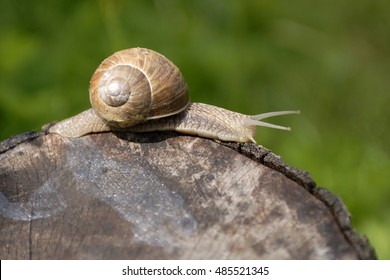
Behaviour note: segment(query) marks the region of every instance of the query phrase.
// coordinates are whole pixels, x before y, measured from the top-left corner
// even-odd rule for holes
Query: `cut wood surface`
[[[17,135],[0,143],[0,259],[370,259],[375,258],[375,253],[366,238],[359,236],[351,226],[348,211],[340,200],[325,189],[316,187],[309,174],[287,165],[278,157],[263,147],[252,144],[223,143],[201,138],[180,135],[176,133],[103,133],[72,139],[42,132]]]

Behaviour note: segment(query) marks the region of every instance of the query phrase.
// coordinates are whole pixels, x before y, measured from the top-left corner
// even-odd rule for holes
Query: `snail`
[[[85,111],[75,116],[56,123],[49,128],[49,133],[55,133],[67,137],[80,137],[86,134],[113,131],[145,132],[174,130],[182,133],[225,141],[242,142],[255,142],[256,125],[286,130],[290,130],[290,128],[267,123],[259,120],[269,117],[290,114],[296,114],[300,111],[286,111],[272,112],[256,115],[245,115],[207,104],[197,103],[190,103],[186,82],[178,68],[164,56],[154,51],[143,48],[130,48],[115,53],[104,60],[96,70],[91,79],[89,91],[92,108]]]

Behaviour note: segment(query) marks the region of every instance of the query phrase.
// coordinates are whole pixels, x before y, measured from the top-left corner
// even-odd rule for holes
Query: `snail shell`
[[[185,134],[198,135],[203,137],[225,141],[246,142],[250,141],[256,143],[254,139],[257,125],[280,129],[291,130],[287,127],[270,124],[259,120],[269,117],[290,114],[296,114],[300,111],[287,111],[273,112],[250,116],[202,103],[189,103],[189,97],[187,87],[183,77],[178,68],[170,61],[162,55],[154,51],[142,48],[133,48],[117,52],[103,61],[92,76],[90,83],[90,99],[92,108],[72,117],[57,123],[49,128],[49,133],[56,133],[66,137],[79,137],[91,133],[122,130],[134,132],[140,132],[174,130]]]
[[[178,68],[164,56],[154,51],[142,48],[133,48],[117,52],[103,61],[92,76],[90,83],[90,102],[97,115],[107,122],[111,126],[122,128],[127,127],[153,119],[160,118],[176,114],[184,110],[189,105],[189,97],[187,87],[184,79]]]

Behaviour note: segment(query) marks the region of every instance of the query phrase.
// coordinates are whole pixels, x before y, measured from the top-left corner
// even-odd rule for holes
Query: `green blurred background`
[[[390,259],[390,192],[389,183],[390,163],[389,158],[390,82],[390,1],[362,0],[231,1],[140,0],[136,1],[40,1],[0,0],[0,140],[27,130],[39,130],[41,125],[73,115],[89,107],[88,86],[90,76],[101,61],[115,51],[126,48],[140,46],[156,50],[171,59],[182,71],[187,81],[193,101],[209,103],[248,114],[299,108],[303,114],[274,118],[272,122],[293,127],[292,133],[263,128],[258,129],[257,142],[282,156],[288,164],[310,172],[318,185],[324,186],[341,197],[351,213],[353,224],[360,234],[366,235],[376,249],[379,259]]]

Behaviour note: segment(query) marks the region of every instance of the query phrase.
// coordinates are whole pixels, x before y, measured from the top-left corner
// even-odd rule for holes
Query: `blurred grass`
[[[89,107],[88,90],[89,78],[101,60],[117,50],[139,46],[150,48],[162,53],[177,64],[186,78],[193,101],[208,103],[249,114],[288,109],[300,109],[303,115],[280,117],[272,121],[279,124],[292,126],[294,130],[290,133],[263,128],[258,130],[258,142],[284,157],[285,162],[301,169],[310,171],[316,182],[340,196],[351,212],[353,225],[372,242],[380,259],[390,259],[390,220],[389,155],[390,85],[389,81],[390,65],[389,47],[390,43],[390,2],[377,0],[318,1],[296,0],[293,4],[289,1],[216,1],[143,0],[133,1],[10,1],[0,0],[0,140],[27,130],[39,130],[41,125],[73,115]]]

